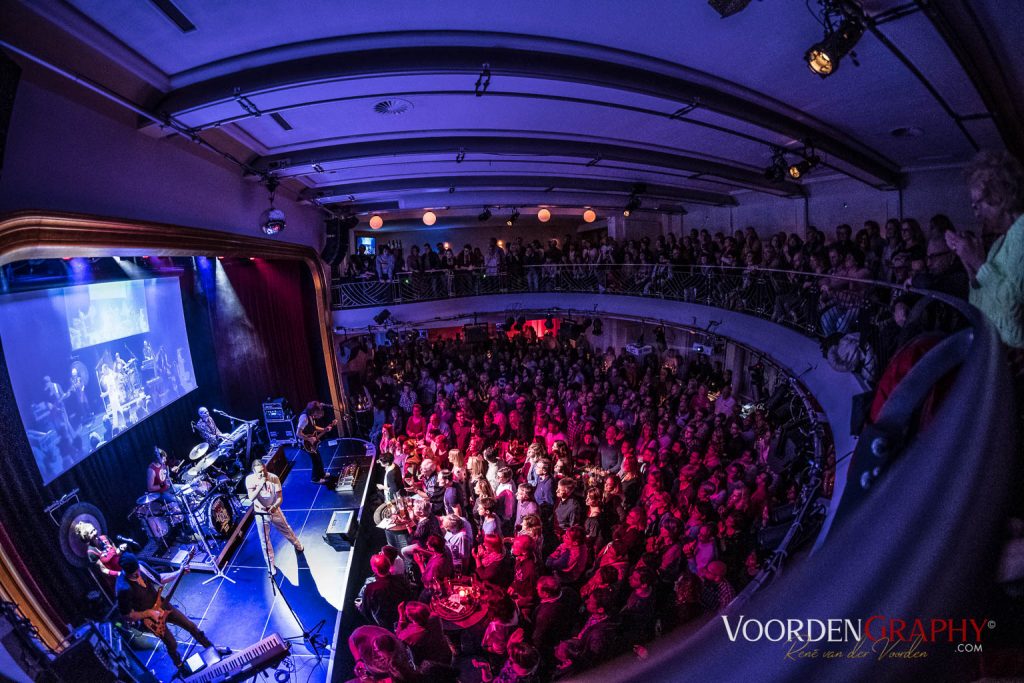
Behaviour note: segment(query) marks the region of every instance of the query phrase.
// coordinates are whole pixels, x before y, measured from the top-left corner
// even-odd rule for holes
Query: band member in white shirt
[[[305,550],[281,510],[281,505],[283,500],[282,485],[279,477],[266,471],[263,461],[256,459],[252,464],[252,473],[247,476],[245,482],[249,500],[253,503],[257,531],[263,552],[271,575],[276,574],[273,545],[270,538],[270,526],[275,528],[294,546],[297,553],[301,553]]]

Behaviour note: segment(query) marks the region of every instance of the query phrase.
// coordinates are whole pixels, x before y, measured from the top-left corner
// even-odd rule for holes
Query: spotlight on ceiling
[[[488,207],[484,207],[483,211],[478,215],[478,221],[483,222],[488,221],[493,215]]]
[[[788,167],[788,175],[794,179],[799,179],[806,175],[813,168],[820,164],[821,160],[817,155],[810,155],[803,160]]]
[[[597,216],[595,212],[591,209],[587,209],[583,212],[582,216],[585,223],[591,223],[595,221]]]
[[[383,220],[381,216],[377,215],[373,215],[369,222],[371,229],[378,230],[383,226]]]
[[[769,165],[764,172],[765,179],[771,182],[778,183],[783,181],[788,171],[788,164],[785,159],[784,153],[782,149],[778,147],[772,147],[772,159]]]
[[[708,3],[715,11],[719,13],[722,18],[728,17],[741,11],[747,7],[751,0],[709,0]]]
[[[436,214],[431,211],[426,211],[423,215],[422,220],[425,225],[430,226],[434,225],[437,219]]]
[[[857,62],[853,49],[862,36],[865,30],[859,7],[851,2],[826,2],[823,19],[826,29],[824,38],[810,47],[804,55],[804,59],[811,71],[823,78],[830,76],[838,70],[841,59],[849,53],[855,66]],[[838,27],[832,22],[837,19],[839,20]]]
[[[633,187],[626,205],[623,211],[623,216],[628,217],[639,208],[641,204],[640,195],[646,192],[646,185],[641,183],[636,183]]]
[[[511,213],[509,217],[506,221],[506,225],[510,227],[514,226],[520,216],[520,212],[517,208],[513,208]]]
[[[526,316],[521,314],[517,317],[515,322],[517,326],[520,330],[524,328],[527,321]]]
[[[603,324],[601,318],[595,318],[593,323],[592,330],[592,334],[596,336],[601,336],[603,329]]]
[[[549,330],[553,329],[554,325],[553,321],[553,317],[551,313],[547,313],[544,324],[545,329]]]
[[[543,223],[545,223],[549,221],[551,217],[551,212],[546,208],[541,208],[537,214],[538,220]]]
[[[515,320],[513,316],[509,316],[505,318],[504,327],[505,330],[514,330]]]
[[[372,318],[377,325],[383,325],[387,320],[391,318],[391,312],[385,308]]]

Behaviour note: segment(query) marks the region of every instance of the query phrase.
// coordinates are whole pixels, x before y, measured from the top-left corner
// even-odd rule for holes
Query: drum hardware
[[[190,451],[188,459],[192,461],[197,461],[205,457],[210,449],[210,444],[206,442],[202,442],[193,447]]]
[[[227,576],[215,560],[216,556],[211,549],[206,535],[203,531],[195,510],[184,501],[181,495],[176,492],[174,492],[185,514],[189,527],[192,531],[196,540],[207,556],[212,559],[213,576],[203,582],[203,586],[217,579],[224,579],[235,584],[235,580]],[[209,517],[210,512],[206,511]]]

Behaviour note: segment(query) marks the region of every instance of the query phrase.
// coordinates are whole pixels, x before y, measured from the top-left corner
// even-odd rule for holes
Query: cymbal
[[[200,459],[207,454],[210,448],[210,444],[206,442],[202,442],[192,448],[188,456],[190,460],[195,461]]]
[[[160,494],[152,492],[144,495],[137,499],[137,505],[141,506],[150,504],[160,499]]]
[[[197,463],[190,469],[190,474],[193,470],[197,474],[202,472],[215,463],[220,456],[215,452],[208,455]]]

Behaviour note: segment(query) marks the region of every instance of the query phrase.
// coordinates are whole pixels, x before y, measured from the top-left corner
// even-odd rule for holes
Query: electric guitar
[[[301,447],[306,451],[310,453],[315,453],[319,445],[325,434],[337,425],[338,420],[334,419],[331,423],[321,428],[316,428],[313,433],[308,435],[300,433],[301,442]]]
[[[167,617],[170,612],[170,601],[180,582],[180,580],[174,584],[172,589],[165,595],[163,594],[166,584],[162,585],[158,591],[156,602],[150,609],[159,612],[158,617],[143,617],[143,624],[149,631],[158,637],[162,637],[166,631],[167,626],[166,623]],[[196,548],[192,547],[178,572],[183,573],[188,571],[190,563],[196,553]]]

